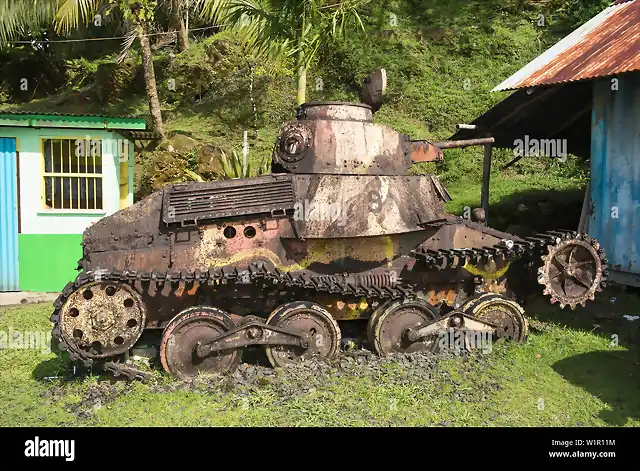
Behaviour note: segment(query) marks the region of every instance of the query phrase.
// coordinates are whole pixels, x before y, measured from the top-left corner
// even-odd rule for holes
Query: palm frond
[[[199,182],[203,182],[205,181],[203,177],[197,173],[188,169],[184,169],[184,173],[190,178],[194,181]]]
[[[242,174],[241,162],[235,150],[233,152],[233,157],[232,161],[234,170],[236,177],[240,177]]]
[[[77,28],[80,23],[87,24],[91,22],[100,6],[101,0],[59,0],[59,7],[55,15],[54,26],[57,33],[65,33]]]
[[[207,21],[214,21],[220,23],[222,23],[221,17],[225,16],[228,11],[231,0],[195,0],[191,5],[197,16]]]
[[[223,152],[220,156],[224,173],[227,178],[229,179],[234,178],[234,172],[225,153]]]
[[[330,39],[342,37],[352,24],[364,31],[364,25],[358,14],[358,8],[371,0],[343,0],[333,3],[328,3],[324,0],[197,0],[202,15],[211,18],[215,10],[215,18],[221,23],[237,32],[237,37],[247,44],[255,57],[259,59],[295,56],[302,47],[305,67],[310,66],[319,48]]]
[[[274,9],[273,0],[230,0],[226,14],[221,17],[223,22],[237,33],[239,39],[248,45],[256,58],[261,59],[271,58],[275,59],[284,56],[289,56],[295,53],[295,42],[293,38],[295,34],[295,30],[290,20],[290,13],[285,9],[278,10]]]
[[[0,4],[0,46],[4,46],[9,42],[15,40],[29,29],[36,29],[42,26],[49,24],[55,16],[58,6],[59,0],[3,0]]]
[[[118,64],[125,60],[128,55],[129,51],[134,43],[138,36],[138,32],[136,26],[130,26],[126,34],[126,37],[123,42],[121,51],[120,55],[117,60]]]

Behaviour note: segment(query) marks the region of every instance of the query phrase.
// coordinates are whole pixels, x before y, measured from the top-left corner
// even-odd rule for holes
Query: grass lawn
[[[455,355],[390,359],[351,357],[344,354],[334,364],[309,365],[277,370],[253,364],[243,364],[232,378],[204,378],[190,385],[171,380],[159,372],[151,383],[128,382],[107,376],[74,375],[66,356],[30,349],[5,349],[0,351],[0,425],[9,426],[359,426],[640,426],[639,320],[629,321],[621,316],[637,314],[640,306],[636,294],[609,291],[583,310],[561,311],[542,300],[527,307],[532,331],[525,345],[495,343],[491,352],[467,357]],[[0,332],[19,331],[49,331],[50,303],[0,308]]]

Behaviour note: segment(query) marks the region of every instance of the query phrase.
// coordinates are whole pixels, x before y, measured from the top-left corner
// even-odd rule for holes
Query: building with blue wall
[[[110,117],[91,115],[69,115],[0,111],[0,291],[59,292],[70,279],[77,277],[77,262],[82,256],[82,234],[85,229],[100,219],[133,204],[134,150],[136,140],[149,138],[145,120],[140,118]]]
[[[609,261],[612,279],[626,284],[640,285],[640,79],[640,71],[617,77],[617,83],[605,78],[593,81],[593,97],[591,139],[591,182],[590,187],[591,213],[585,230],[599,241],[605,250]],[[636,53],[640,55],[640,48]]]
[[[640,137],[640,0],[617,0],[607,8],[509,77],[491,91],[515,91],[511,95],[471,122],[469,129],[462,128],[449,139],[456,140],[492,136],[495,140],[494,147],[514,149],[514,143],[526,136],[542,140],[561,140],[567,143],[567,152],[590,161],[590,181],[586,191],[582,217],[576,229],[595,237],[604,249],[609,262],[609,280],[622,284],[640,286]]]

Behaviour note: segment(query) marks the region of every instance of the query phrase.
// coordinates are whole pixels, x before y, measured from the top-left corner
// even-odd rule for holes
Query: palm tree
[[[306,79],[307,71],[319,48],[332,39],[344,37],[349,27],[354,25],[364,30],[364,26],[358,14],[358,9],[370,0],[194,0],[202,17],[236,29],[247,43],[256,57],[261,58],[280,56],[294,56],[296,60],[297,86],[297,105],[304,103],[306,98]]]
[[[109,4],[116,7],[121,11],[125,19],[133,25],[130,34],[130,38],[137,37],[140,44],[140,53],[142,57],[142,68],[144,72],[144,80],[149,102],[149,109],[154,126],[163,140],[165,136],[156,81],[156,75],[153,66],[153,56],[149,39],[149,27],[152,23],[157,3],[156,0],[109,0]],[[70,23],[70,18],[77,19],[78,10],[70,7],[66,25]],[[82,2],[92,4],[92,0],[64,0],[66,5],[72,4],[77,5]],[[61,14],[56,25],[65,25],[65,11],[62,7],[59,12]],[[100,0],[93,0],[95,4]]]
[[[26,31],[38,29],[43,26],[53,26],[57,34],[66,34],[78,27],[80,23],[88,24],[92,22],[98,12],[104,12],[108,15],[115,10],[119,10],[123,17],[129,23],[130,28],[124,43],[123,51],[128,50],[135,40],[139,41],[150,112],[156,130],[163,137],[165,136],[149,38],[149,32],[154,20],[154,15],[157,8],[163,8],[167,10],[177,30],[179,49],[184,50],[188,47],[187,28],[184,17],[190,6],[190,0],[158,0],[133,0],[0,0],[0,46],[3,46]],[[196,0],[194,8],[207,8],[218,0]]]
[[[106,8],[106,15],[110,14],[112,10],[119,9],[123,16],[132,26],[125,44],[129,47],[135,39],[139,40],[150,112],[156,131],[164,138],[164,130],[156,83],[149,37],[149,28],[153,21],[155,9],[157,5],[156,0],[4,0],[4,4],[0,5],[0,45],[4,45],[24,31],[37,28],[45,25],[52,25],[58,34],[66,34],[78,27],[79,23],[88,24],[94,20],[96,13]]]
[[[185,15],[188,15],[189,7],[189,0],[161,0],[163,8],[168,12],[171,19],[172,26],[176,29],[178,44],[181,52],[186,51],[189,45],[187,25],[185,19]]]

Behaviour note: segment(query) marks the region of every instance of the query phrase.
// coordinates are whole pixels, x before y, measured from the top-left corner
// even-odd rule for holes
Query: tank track
[[[554,244],[562,240],[578,239],[579,235],[576,231],[566,231],[554,230],[528,237],[522,241],[504,240],[500,243],[490,247],[462,249],[441,249],[436,251],[422,248],[417,249],[412,252],[417,258],[421,259],[430,267],[442,270],[462,266],[468,262],[473,264],[487,262],[492,259],[501,258],[508,260],[514,260],[525,254],[529,256],[541,255],[549,244]]]
[[[412,286],[395,285],[389,276],[377,276],[365,277],[364,284],[356,284],[351,281],[344,281],[348,277],[341,275],[330,275],[310,276],[303,273],[285,273],[278,269],[270,269],[265,265],[254,264],[247,269],[232,265],[205,271],[166,273],[157,272],[123,271],[101,269],[80,273],[76,280],[67,284],[54,303],[54,310],[49,320],[54,323],[52,335],[59,343],[60,348],[66,351],[72,361],[80,361],[86,368],[98,364],[105,370],[111,372],[116,376],[124,376],[131,380],[136,379],[147,380],[152,376],[143,371],[112,361],[91,358],[64,340],[60,333],[60,310],[71,294],[84,284],[95,281],[99,274],[99,281],[109,281],[125,283],[136,289],[135,284],[141,282],[154,285],[156,293],[160,293],[167,283],[176,288],[183,284],[197,282],[201,284],[225,280],[244,283],[271,281],[275,284],[283,284],[288,288],[310,289],[319,292],[347,296],[351,295],[364,296],[368,299],[409,299],[415,296]]]
[[[147,283],[155,288],[155,293],[161,293],[167,284],[177,288],[187,283],[196,283],[205,284],[211,282],[229,281],[247,284],[258,282],[270,281],[275,284],[282,284],[289,288],[299,288],[345,296],[363,296],[369,300],[388,299],[410,299],[416,297],[415,286],[407,284],[401,285],[393,277],[376,275],[365,276],[357,283],[347,275],[323,275],[315,276],[304,273],[288,273],[259,262],[254,262],[247,268],[231,265],[206,271],[164,273],[156,271],[145,272],[137,271],[124,271],[101,269],[80,273],[74,281],[68,283],[54,303],[54,311],[49,319],[54,325],[51,335],[59,342],[59,348],[66,351],[72,361],[78,361],[86,367],[99,366],[117,376],[124,376],[130,380],[139,379],[146,382],[153,376],[149,373],[126,365],[117,361],[91,358],[71,344],[65,341],[60,332],[60,310],[71,294],[84,284],[95,281],[99,274],[99,281],[111,281],[125,283],[138,290],[135,285],[139,283]],[[465,262],[478,263],[501,257],[507,260],[514,260],[525,254],[532,255],[541,254],[549,244],[578,237],[575,231],[550,231],[519,241],[503,241],[495,246],[472,249],[443,249],[436,251],[424,249],[416,249],[412,253],[416,260],[421,260],[423,264],[419,270],[440,270],[462,266]]]

